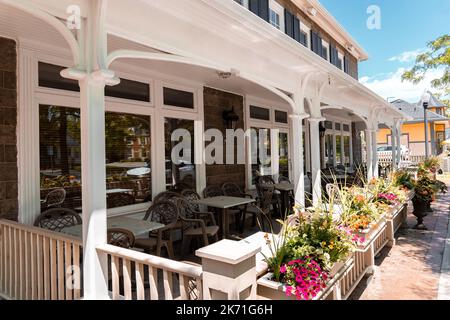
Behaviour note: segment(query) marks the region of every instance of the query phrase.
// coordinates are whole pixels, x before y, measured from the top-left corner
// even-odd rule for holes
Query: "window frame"
[[[270,0],[269,3],[269,22],[272,26],[285,33],[285,31],[284,10],[285,10],[283,6],[274,0]],[[272,12],[276,13],[278,15],[279,19],[279,25],[278,27],[273,24],[271,19],[272,17]]]

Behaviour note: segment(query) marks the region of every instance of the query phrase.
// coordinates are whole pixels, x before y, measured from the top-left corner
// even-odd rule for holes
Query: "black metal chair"
[[[133,248],[135,244],[135,238],[134,234],[130,231],[126,229],[118,228],[111,228],[107,230],[107,240],[108,244],[127,249]]]
[[[66,198],[67,193],[65,189],[63,188],[58,188],[49,192],[41,205],[41,208],[48,209],[57,207],[61,207],[64,202]]]
[[[274,194],[274,189],[269,187],[263,187],[262,192],[262,196],[260,197],[258,202],[254,204],[250,204],[245,213],[242,223],[244,224],[246,217],[245,215],[249,214],[253,214],[253,219],[258,221],[262,231],[266,231],[265,228],[265,221],[267,221],[271,227],[271,210],[272,202]],[[272,230],[267,230],[270,231]]]
[[[272,186],[273,190],[272,205],[274,212],[277,212],[280,217],[282,217],[281,208],[281,204],[280,193],[274,189],[275,182],[271,176],[261,176],[257,178],[256,188],[259,200],[263,195],[263,190],[268,187]]]
[[[122,207],[135,204],[135,198],[133,195],[126,193],[112,193],[107,195],[107,207],[108,209],[113,208]]]

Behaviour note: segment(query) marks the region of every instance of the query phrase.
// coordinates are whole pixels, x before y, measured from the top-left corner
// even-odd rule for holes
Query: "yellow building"
[[[402,125],[402,132],[401,145],[408,148],[410,156],[415,157],[420,157],[425,156],[425,140],[424,109],[420,102],[415,104],[409,103],[400,99],[392,102],[394,106],[413,118],[413,120],[406,122]],[[431,97],[427,114],[429,123],[428,128],[428,139],[429,151],[431,155],[437,155],[443,152],[443,148],[442,142],[450,138],[450,119],[446,115],[447,108],[450,107],[445,105],[430,93]],[[391,129],[387,128],[383,128],[379,130],[377,141],[379,147],[388,146],[392,145],[391,138]]]

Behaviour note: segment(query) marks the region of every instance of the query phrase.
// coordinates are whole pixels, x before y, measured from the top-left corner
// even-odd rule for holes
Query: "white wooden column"
[[[106,179],[105,132],[105,101],[104,97],[105,79],[100,72],[91,74],[80,81],[81,113],[81,157],[82,179],[83,225],[83,256],[84,300],[94,300],[108,299],[107,277],[108,273],[106,256],[97,254],[96,247],[107,242],[106,236],[107,224],[106,197]]]
[[[397,168],[397,132],[395,124],[391,129],[391,136],[392,154],[392,170],[396,170]]]
[[[325,121],[325,118],[308,118],[310,130],[310,137],[311,162],[312,184],[313,204],[315,205],[319,204],[322,199],[321,174],[320,148],[320,139],[319,126],[320,122]]]
[[[365,130],[366,150],[366,157],[367,175],[367,179],[370,181],[373,177],[373,159],[372,150],[373,152],[372,145],[372,131],[370,130]]]
[[[303,120],[309,116],[306,114],[295,114],[291,116],[292,120],[292,137],[293,145],[292,149],[293,169],[293,180],[295,187],[294,193],[295,197],[295,203],[303,207],[305,206],[305,184],[304,161],[304,156],[305,154],[303,148]]]
[[[397,136],[396,134],[397,144],[397,149],[398,147],[397,156],[397,161],[398,167],[402,161],[403,161],[401,151],[401,146],[402,128],[402,123],[403,122],[399,121],[397,122],[396,123],[396,128]]]
[[[377,142],[377,130],[372,130],[372,146],[373,166],[373,176],[374,178],[378,178],[379,176],[379,163],[378,159]]]

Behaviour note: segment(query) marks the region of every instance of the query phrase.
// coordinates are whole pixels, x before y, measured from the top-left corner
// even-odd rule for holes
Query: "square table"
[[[224,239],[228,237],[229,233],[229,224],[227,211],[231,208],[236,207],[243,205],[247,205],[255,202],[255,199],[235,197],[221,196],[216,197],[206,198],[194,201],[192,203],[218,209],[222,210],[221,211],[222,236]]]
[[[119,228],[126,229],[132,232],[136,237],[144,235],[148,235],[149,232],[158,230],[164,227],[164,225],[159,223],[125,217],[113,217],[107,219],[107,228]],[[80,238],[82,238],[82,225],[77,225],[70,227],[65,228],[60,232],[67,234]]]

